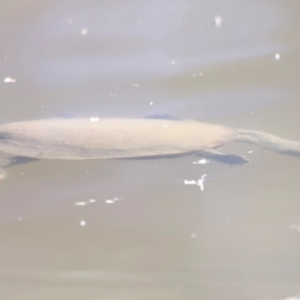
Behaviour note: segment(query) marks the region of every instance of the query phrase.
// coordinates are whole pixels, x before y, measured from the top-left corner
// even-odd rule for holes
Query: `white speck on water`
[[[253,150],[251,150],[247,152],[250,154],[253,153]]]
[[[101,119],[98,117],[91,117],[90,120],[90,122],[97,122]]]
[[[276,53],[275,55],[275,59],[278,60],[279,60],[281,56],[280,53]]]
[[[77,206],[83,206],[87,205],[87,202],[83,201],[81,202],[75,202],[74,205]]]
[[[133,87],[139,87],[140,85],[136,83],[132,84]]]
[[[152,102],[150,102],[149,105],[151,106],[155,103]]]
[[[110,204],[112,204],[119,200],[119,199],[120,198],[116,197],[112,199],[109,199],[105,200],[105,203]]]
[[[300,225],[294,224],[295,225],[291,225],[289,228],[292,230],[298,230],[296,231],[300,232]]]
[[[202,76],[204,75],[203,72],[200,72],[199,75]]]
[[[15,83],[17,80],[13,78],[9,77],[7,77],[2,81],[5,83]]]
[[[93,203],[97,202],[96,201],[96,199],[91,199],[87,201],[83,201],[75,202],[74,205],[77,206],[83,206]]]
[[[86,28],[82,28],[81,31],[81,35],[86,35],[88,33],[88,29]]]
[[[176,63],[175,59],[174,61],[173,59],[171,62],[172,65],[175,65]]]
[[[80,226],[82,226],[82,227],[86,225],[86,221],[85,220],[81,220],[80,222]]]
[[[204,182],[205,178],[207,175],[208,174],[203,174],[205,175],[202,175],[200,179],[197,180],[199,181],[191,180],[184,180],[184,184],[187,185],[195,185],[199,186],[201,191],[204,191]]]
[[[207,175],[208,174],[206,174],[202,175],[202,177],[198,180],[198,184],[197,184],[200,188],[201,191],[204,191],[204,180]]]
[[[20,173],[21,176],[24,176],[24,173]]]
[[[191,238],[196,238],[197,237],[197,233],[196,232],[192,232],[194,233],[191,233],[190,237],[191,235]]]
[[[193,185],[197,184],[197,181],[193,180],[184,180],[184,184],[187,185]]]
[[[169,128],[169,125],[166,125],[166,124],[161,127],[165,128]]]
[[[196,77],[198,75],[194,73],[193,76],[194,77]]]
[[[209,161],[205,159],[201,159],[197,161],[192,162],[194,163],[192,164],[204,164],[202,165],[209,163]]]
[[[215,26],[216,28],[220,28],[222,24],[222,20],[221,16],[217,15],[216,15],[214,19],[215,21]]]
[[[23,217],[21,215],[19,218],[18,216],[18,221],[23,221]]]

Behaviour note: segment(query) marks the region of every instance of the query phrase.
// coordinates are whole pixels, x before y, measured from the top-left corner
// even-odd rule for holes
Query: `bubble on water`
[[[83,226],[81,227],[86,226],[86,221],[85,220],[81,220],[80,222],[80,226]]]
[[[215,21],[215,26],[216,28],[220,28],[222,24],[222,20],[221,16],[217,15],[216,15],[214,19]]]
[[[88,33],[88,29],[86,28],[82,28],[81,31],[81,35],[86,35]]]
[[[13,78],[9,77],[7,77],[2,81],[5,83],[15,83],[17,80]]]

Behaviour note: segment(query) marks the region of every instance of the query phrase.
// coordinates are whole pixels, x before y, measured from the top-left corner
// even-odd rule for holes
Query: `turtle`
[[[231,142],[244,142],[254,144],[278,153],[296,156],[300,156],[300,142],[286,140],[270,134],[253,130],[233,129],[223,126],[191,120],[158,119],[152,118],[82,118],[66,119],[45,119],[24,121],[0,125],[0,151],[13,156],[1,161],[0,167],[7,167],[21,162],[39,159],[79,160],[94,159],[117,159],[162,157],[195,154],[202,157],[228,163],[232,165],[242,165],[248,162],[247,158],[241,155],[232,153],[226,154],[221,152],[217,149]],[[1,179],[5,178],[5,171],[1,169],[3,175]]]

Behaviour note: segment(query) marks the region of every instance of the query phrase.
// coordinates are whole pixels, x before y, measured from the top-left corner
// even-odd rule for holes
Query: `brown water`
[[[199,158],[189,157],[166,159],[94,161],[38,161],[9,168],[7,180],[0,182],[0,298],[9,300],[62,299],[254,299],[282,299],[300,294],[300,220],[299,183],[300,159],[273,154],[253,146],[232,144],[224,149],[246,155],[252,162],[242,167],[231,167],[214,162],[203,165],[192,163]],[[248,0],[210,1],[165,0],[125,1],[86,1],[14,0],[2,4],[0,14],[1,123],[59,116],[107,116],[142,117],[153,114],[166,114],[227,125],[237,128],[251,128],[273,133],[287,138],[300,140],[299,62],[300,28],[298,1],[252,1]],[[197,180],[206,173],[203,192],[197,185],[185,185],[183,180]],[[17,82],[3,83],[8,76]]]

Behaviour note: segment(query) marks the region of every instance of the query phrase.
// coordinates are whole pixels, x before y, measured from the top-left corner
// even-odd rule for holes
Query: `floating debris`
[[[112,204],[119,200],[119,199],[120,198],[116,197],[112,199],[109,199],[105,200],[105,203],[110,204]]]
[[[184,184],[187,185],[193,185],[197,184],[197,181],[193,180],[188,181],[190,180],[184,180]]]
[[[83,206],[91,204],[96,202],[96,199],[91,199],[87,201],[83,201],[75,202],[74,205],[77,206]]]
[[[81,202],[75,202],[74,205],[77,206],[84,206],[88,204],[87,202],[83,201]]]
[[[197,161],[192,162],[194,163],[192,164],[200,164],[205,165],[203,164],[207,164],[210,162],[206,159],[201,159]]]
[[[197,184],[200,188],[201,191],[204,191],[204,180],[207,175],[208,174],[206,174],[202,175],[202,177],[198,180],[198,184]]]
[[[203,174],[205,175],[202,175],[200,179],[197,180],[199,181],[191,180],[184,180],[184,184],[187,185],[195,185],[199,186],[201,191],[204,191],[204,182],[205,178],[207,175],[208,174]]]

